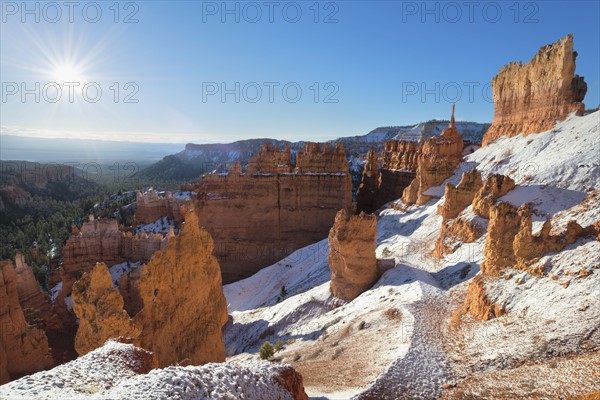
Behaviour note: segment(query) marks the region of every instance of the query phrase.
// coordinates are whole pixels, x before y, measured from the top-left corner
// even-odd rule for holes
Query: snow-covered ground
[[[224,286],[232,317],[224,332],[228,356],[233,360],[256,358],[262,342],[282,340],[284,347],[275,357],[291,364],[304,375],[307,392],[315,398],[348,398],[354,396],[362,399],[439,398],[445,390],[459,384],[464,378],[481,371],[499,371],[515,367],[526,361],[600,349],[600,243],[591,237],[581,239],[558,254],[547,254],[538,261],[547,266],[548,276],[537,277],[518,270],[507,269],[507,279],[492,280],[486,287],[491,299],[505,306],[508,314],[492,321],[479,322],[466,317],[458,327],[451,323],[451,315],[462,304],[469,281],[478,273],[486,236],[473,243],[460,243],[455,252],[440,260],[432,259],[431,252],[440,231],[441,218],[437,213],[441,198],[419,207],[399,205],[382,210],[378,217],[377,257],[396,258],[396,268],[387,271],[373,288],[346,305],[330,297],[326,240],[300,250],[274,265],[245,280]],[[516,181],[517,187],[501,199],[517,206],[529,202],[534,210],[534,231],[547,218],[553,218],[553,230],[564,228],[570,218],[586,227],[600,218],[599,112],[583,117],[572,116],[549,132],[501,139],[466,156],[454,175],[446,181],[457,184],[463,171],[477,167],[485,178],[490,173],[505,173]],[[474,216],[469,206],[462,214],[485,227],[487,220]],[[442,198],[445,183],[428,192]],[[397,319],[385,316],[388,309],[399,310]],[[289,295],[277,302],[282,285]],[[582,389],[600,390],[599,384]],[[581,269],[591,272],[586,276],[578,275]]]
[[[291,400],[293,396],[277,382],[275,376],[284,367],[268,362],[224,363],[213,363],[200,366],[173,366],[163,369],[155,369],[146,374],[139,373],[143,366],[143,358],[139,355],[146,352],[129,344],[108,341],[104,346],[77,359],[48,371],[41,372],[16,380],[0,387],[1,399],[12,400],[49,399],[55,400],[108,399],[114,400],[147,399],[170,399],[193,400],[204,399]]]

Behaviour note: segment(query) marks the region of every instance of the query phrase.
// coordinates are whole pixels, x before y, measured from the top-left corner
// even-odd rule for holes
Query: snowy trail
[[[407,354],[393,363],[385,373],[381,375],[373,385],[355,398],[359,400],[392,399],[439,399],[444,384],[454,380],[450,374],[451,370],[448,359],[444,353],[442,339],[445,335],[446,318],[450,312],[445,305],[447,295],[437,289],[424,285],[424,292],[428,292],[421,301],[406,306],[415,318],[415,324],[413,328],[413,342]]]

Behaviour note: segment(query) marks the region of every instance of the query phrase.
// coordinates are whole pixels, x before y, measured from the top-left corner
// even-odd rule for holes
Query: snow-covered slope
[[[510,369],[530,360],[545,360],[565,354],[584,353],[581,366],[587,362],[586,353],[600,350],[600,243],[592,237],[583,238],[559,253],[546,255],[538,261],[548,266],[548,276],[540,277],[509,268],[506,279],[497,280],[485,287],[491,299],[505,305],[508,314],[492,321],[480,322],[467,318],[459,326],[451,324],[451,317],[464,301],[466,289],[472,277],[478,273],[486,236],[473,243],[464,243],[454,252],[440,261],[430,255],[441,228],[441,217],[436,213],[441,197],[420,207],[399,205],[381,211],[378,218],[377,256],[396,258],[396,268],[387,271],[373,288],[347,304],[332,299],[329,292],[326,241],[303,249],[252,277],[224,287],[232,318],[225,330],[225,341],[231,360],[254,358],[263,341],[283,340],[284,348],[275,356],[293,365],[304,375],[307,392],[317,398],[348,398],[354,396],[367,399],[439,398],[472,374]],[[517,205],[532,203],[536,222],[552,217],[555,230],[565,226],[569,219],[575,219],[585,227],[600,219],[600,155],[599,112],[583,117],[572,116],[549,132],[501,139],[468,155],[448,182],[458,183],[462,172],[477,166],[484,177],[491,173],[507,174],[516,180],[517,187],[501,199]],[[600,389],[600,382],[591,385],[595,371],[583,369],[581,377],[566,377],[559,395],[571,395]],[[494,373],[480,381],[489,383],[484,391],[464,392],[479,398],[518,396],[520,392],[494,392]],[[533,389],[544,391],[543,382],[527,375]],[[445,183],[427,192],[442,197]],[[276,302],[283,285],[289,294],[284,300]],[[581,268],[591,272],[587,277],[578,275]]]
[[[123,400],[137,399],[141,400],[164,399],[198,400],[203,399],[292,400],[292,395],[276,380],[276,375],[283,370],[284,366],[263,361],[236,363],[213,363],[200,366],[173,366],[163,369],[144,370],[143,354],[148,353],[130,344],[108,341],[104,346],[77,359],[48,371],[40,372],[14,381],[0,387],[0,397],[4,400],[22,400],[41,399],[64,400],[98,399]]]

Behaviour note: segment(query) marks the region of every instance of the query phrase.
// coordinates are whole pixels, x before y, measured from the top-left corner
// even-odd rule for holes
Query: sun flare
[[[61,64],[55,66],[52,72],[52,76],[55,81],[59,83],[70,82],[85,83],[86,80],[82,71],[78,66],[71,64]]]

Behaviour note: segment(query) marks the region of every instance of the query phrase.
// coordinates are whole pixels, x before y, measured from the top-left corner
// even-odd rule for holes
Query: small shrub
[[[260,358],[264,360],[268,359],[274,356],[275,350],[273,346],[269,341],[265,341],[261,347],[260,350]]]
[[[402,318],[402,312],[399,310],[395,308],[388,308],[384,313],[385,316],[390,320],[400,321]]]
[[[382,255],[385,257],[389,257],[391,254],[391,252],[388,247],[385,247],[382,251]]]
[[[283,349],[284,345],[281,339],[278,339],[274,347],[274,351],[277,352],[278,352]]]

